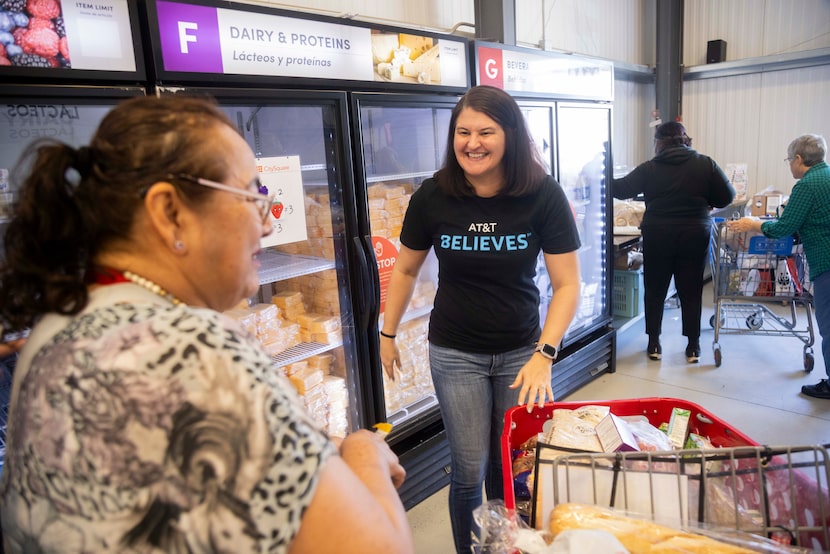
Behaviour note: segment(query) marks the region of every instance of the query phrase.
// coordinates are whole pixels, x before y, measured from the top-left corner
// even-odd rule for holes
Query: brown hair
[[[58,141],[48,139],[35,142],[15,169],[14,176],[19,183],[19,201],[4,237],[5,259],[0,267],[0,320],[13,330],[31,326],[39,315],[49,312],[71,315],[83,310],[88,300],[85,278],[97,254],[112,241],[128,238],[145,189],[169,174],[185,173],[219,181],[227,177],[220,149],[210,141],[211,130],[219,125],[232,125],[226,114],[209,98],[183,96],[149,97],[141,96],[121,103],[105,116],[88,146],[77,149]],[[177,182],[177,187],[194,203],[210,192],[203,187]]]
[[[511,196],[521,196],[537,190],[542,184],[547,174],[545,167],[529,133],[523,114],[513,97],[501,89],[490,86],[477,86],[470,89],[458,102],[452,111],[448,134],[444,166],[436,172],[434,176],[438,184],[447,194],[460,197],[474,195],[474,191],[467,181],[463,171],[455,155],[454,140],[458,117],[463,109],[468,108],[487,115],[503,128],[505,135],[505,151],[502,161],[506,183],[500,194]]]

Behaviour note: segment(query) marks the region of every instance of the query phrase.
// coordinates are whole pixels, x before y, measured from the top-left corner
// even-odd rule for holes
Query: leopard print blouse
[[[6,458],[0,485],[0,514],[7,552],[286,552],[314,495],[319,470],[337,449],[309,418],[289,381],[275,368],[254,337],[231,320],[212,310],[130,302],[112,304],[81,313],[39,350],[15,390],[9,421]]]

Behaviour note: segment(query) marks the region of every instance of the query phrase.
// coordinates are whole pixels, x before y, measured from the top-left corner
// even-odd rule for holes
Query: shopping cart
[[[748,334],[795,337],[803,342],[803,363],[805,371],[810,372],[814,366],[813,296],[807,264],[802,245],[790,237],[782,239],[770,239],[760,235],[730,230],[724,219],[716,219],[713,225],[711,247],[711,259],[714,297],[714,313],[710,319],[710,326],[714,328],[713,352],[716,367],[721,367],[722,352],[719,340],[721,333]],[[800,307],[804,309],[806,325],[799,325],[797,314]]]
[[[610,507],[653,519],[658,523],[677,524],[704,534],[717,530],[721,539],[725,530],[749,533],[784,543],[803,546],[816,550],[830,550],[830,501],[827,490],[830,483],[830,463],[826,446],[762,446],[697,404],[677,398],[643,398],[635,399],[549,403],[529,414],[522,405],[507,411],[502,439],[502,454],[504,470],[504,501],[507,508],[521,513],[521,503],[527,500],[516,497],[512,463],[522,444],[542,431],[545,422],[551,420],[555,409],[575,409],[588,405],[608,406],[616,416],[646,416],[651,424],[657,426],[668,421],[674,408],[690,410],[689,432],[708,437],[714,448],[677,450],[664,452],[576,453],[559,452],[549,457],[543,454],[545,446],[540,444],[536,463],[535,496],[529,504],[528,523],[545,521],[544,513],[536,513],[548,509],[541,495],[547,494],[553,505],[570,502]]]

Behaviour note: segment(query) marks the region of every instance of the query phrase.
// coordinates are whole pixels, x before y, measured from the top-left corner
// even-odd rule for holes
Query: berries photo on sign
[[[64,21],[59,0],[0,0],[0,65],[12,66],[52,68],[71,67],[69,49]]]

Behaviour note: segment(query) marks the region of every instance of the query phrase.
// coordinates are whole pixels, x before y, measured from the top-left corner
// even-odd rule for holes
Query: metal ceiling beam
[[[655,91],[657,108],[663,121],[673,121],[682,116],[682,53],[684,0],[656,0],[656,64],[655,73],[656,87]]]
[[[752,74],[816,66],[825,66],[830,64],[830,47],[784,54],[746,58],[739,60],[694,66],[685,68],[683,75],[684,80],[691,80]]]
[[[505,45],[516,46],[516,24],[515,20],[516,6],[515,0],[474,0],[474,12],[476,25],[475,30],[475,38],[488,41],[500,43]]]

